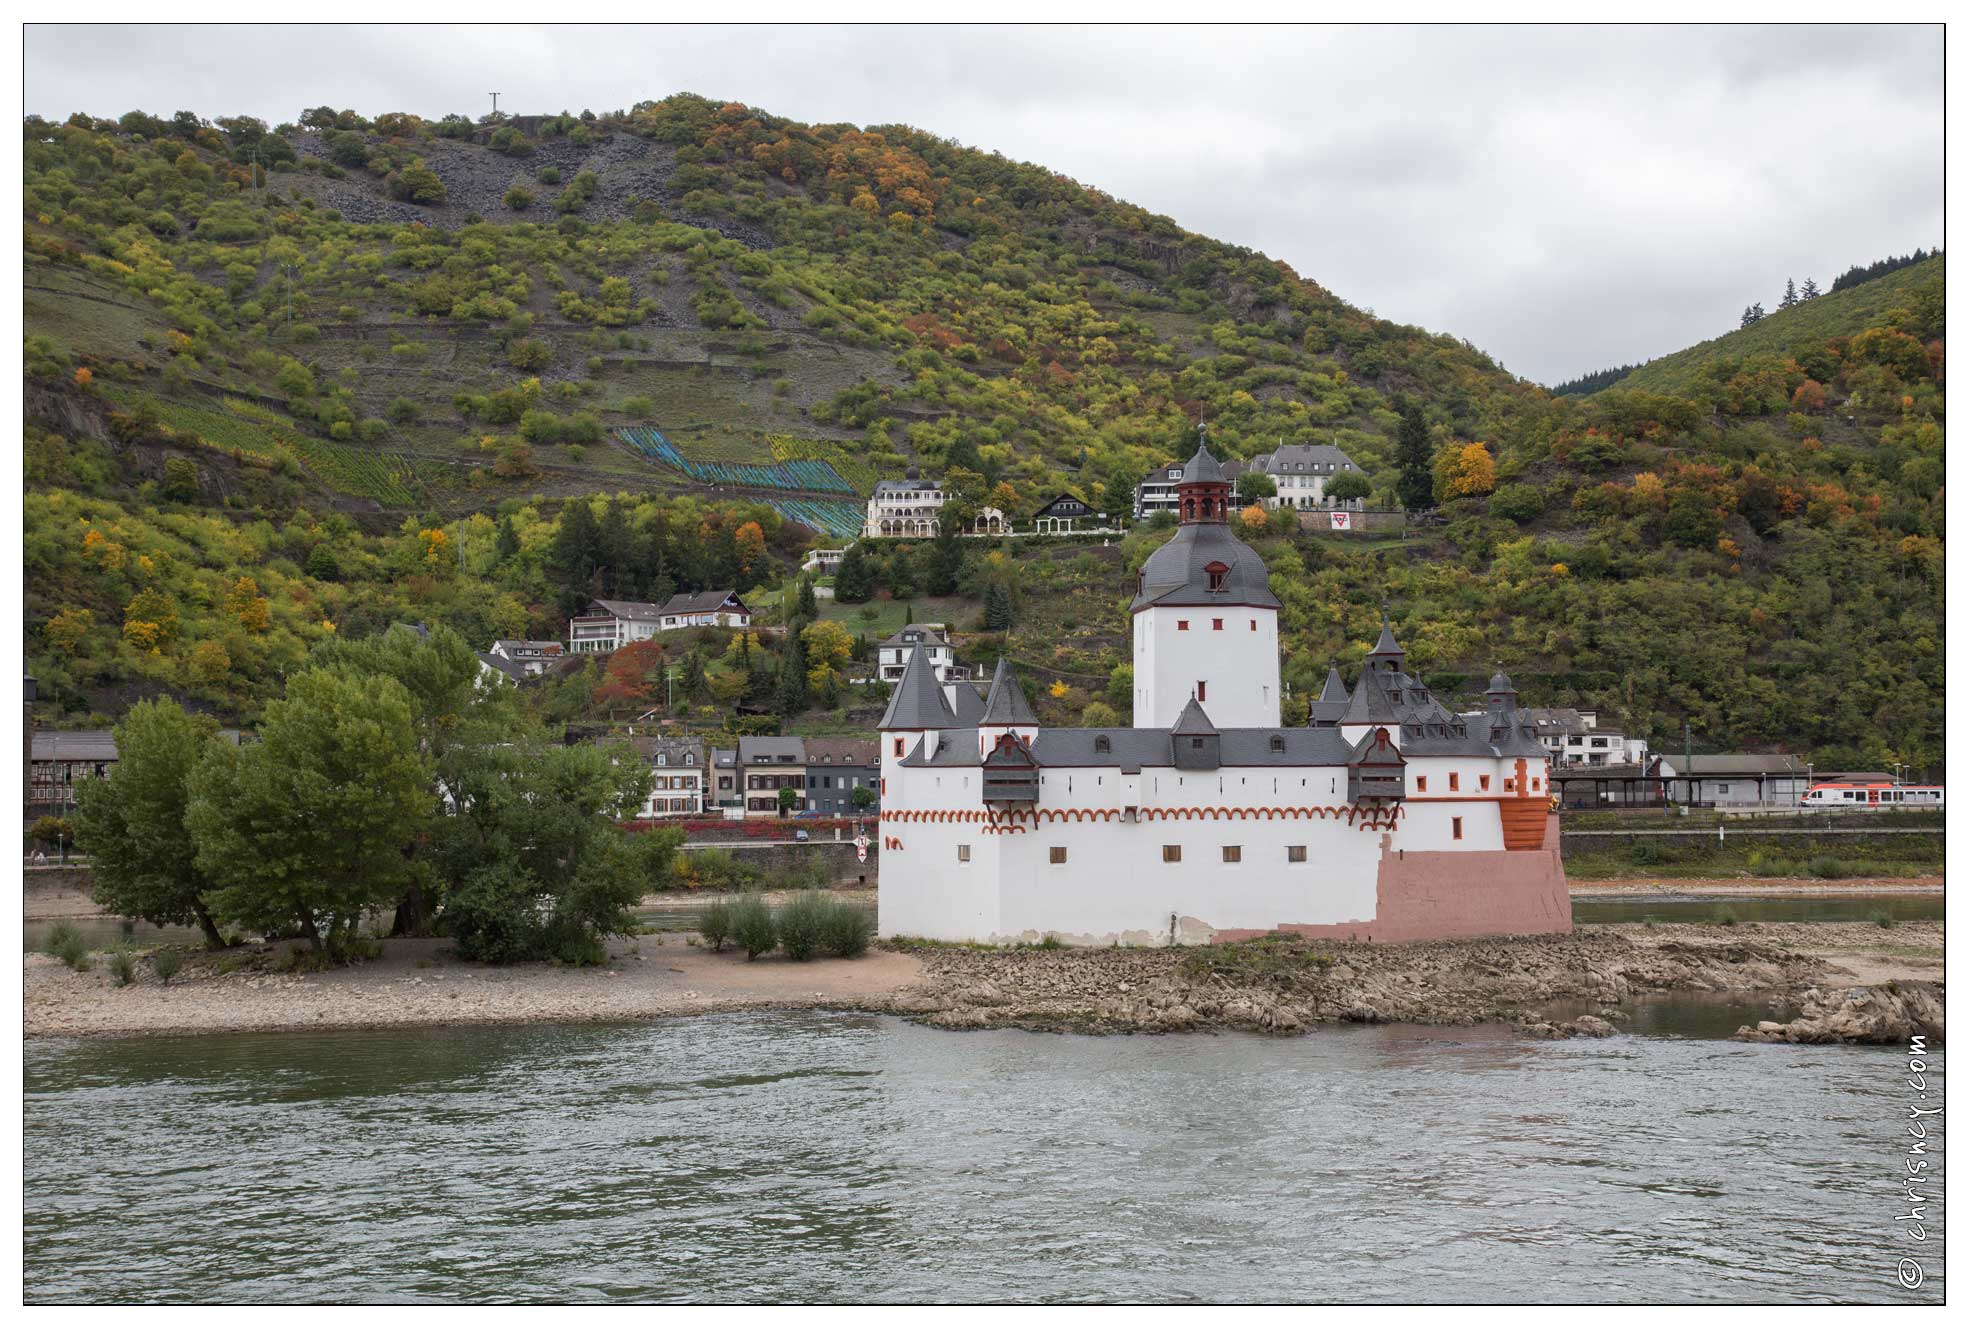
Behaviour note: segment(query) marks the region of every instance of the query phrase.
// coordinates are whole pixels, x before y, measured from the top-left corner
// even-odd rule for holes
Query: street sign
[[[869,840],[865,834],[858,834],[854,840],[858,861],[867,862]]]

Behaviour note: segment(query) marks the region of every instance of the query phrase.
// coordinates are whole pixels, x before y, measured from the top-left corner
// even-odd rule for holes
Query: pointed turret
[[[1350,698],[1350,693],[1337,667],[1337,662],[1330,663],[1329,671],[1317,700],[1323,703],[1344,703]]]
[[[1172,762],[1178,769],[1197,770],[1215,769],[1221,765],[1221,739],[1218,729],[1193,696],[1186,704],[1170,734]]]
[[[1193,696],[1187,703],[1171,731],[1172,735],[1184,736],[1189,735],[1215,735],[1219,733],[1200,703]]]
[[[985,703],[985,711],[981,724],[987,726],[1006,726],[1037,725],[1037,719],[1005,658],[1000,656]]]
[[[1366,658],[1367,670],[1401,673],[1405,665],[1405,652],[1394,636],[1387,612],[1386,603],[1382,605],[1383,621],[1380,634],[1373,649]]]
[[[1517,710],[1517,694],[1510,678],[1500,669],[1493,675],[1486,692],[1486,698],[1492,711]]]
[[[927,730],[955,727],[956,718],[939,685],[936,669],[921,646],[913,649],[902,677],[893,692],[879,728],[883,730]]]

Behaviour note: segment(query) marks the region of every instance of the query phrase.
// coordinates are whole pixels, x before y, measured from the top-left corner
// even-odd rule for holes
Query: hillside
[[[1876,323],[1785,352],[1721,352],[1700,382],[1558,400],[1457,339],[1373,318],[1274,259],[1213,241],[1065,177],[900,127],[815,126],[679,95],[611,115],[474,122],[313,110],[299,127],[147,116],[26,123],[27,647],[52,722],[114,716],[134,697],[165,690],[245,721],[318,642],[406,620],[449,624],[470,637],[558,634],[581,599],[735,584],[773,607],[788,603],[800,550],[847,530],[873,481],[915,464],[945,479],[962,511],[985,500],[1026,515],[1063,490],[1120,511],[1141,474],[1192,448],[1198,420],[1226,455],[1247,456],[1285,441],[1336,442],[1366,469],[1384,506],[1402,484],[1403,406],[1427,464],[1409,478],[1444,519],[1408,541],[1322,539],[1278,521],[1254,530],[1284,604],[1288,677],[1302,696],[1333,660],[1358,662],[1389,599],[1415,662],[1451,693],[1507,663],[1531,703],[1587,702],[1645,733],[1695,731],[1701,746],[1784,746],[1858,764],[1939,759],[1941,706],[1941,333],[1939,306],[1875,303],[1918,269],[1813,302]],[[870,551],[867,618],[847,594],[823,616],[864,637],[919,599],[966,631],[970,658],[1012,653],[1055,721],[1125,699],[1126,582],[1161,533],[1145,529],[1114,548],[918,544]],[[794,689],[788,652],[768,641],[741,660],[714,659],[689,708],[772,701],[793,726],[850,726],[856,705],[823,667]],[[605,679],[593,661],[546,691],[560,719],[610,714],[655,695],[646,678]],[[982,632],[993,586],[1013,602],[1011,634]],[[703,664],[721,643],[678,644]]]
[[[1881,323],[1890,310],[1932,304],[1937,325],[1945,284],[1945,257],[1938,256],[1849,288],[1833,291],[1784,309],[1776,309],[1752,325],[1653,360],[1625,375],[1611,386],[1619,389],[1689,395],[1702,385],[1719,362],[1768,355],[1788,357],[1812,368],[1823,363],[1829,341],[1850,337]]]

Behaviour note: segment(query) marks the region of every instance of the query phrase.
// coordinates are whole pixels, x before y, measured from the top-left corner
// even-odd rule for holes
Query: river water
[[[25,1289],[28,1300],[1072,1301],[1426,1300],[1940,1301],[1942,1259],[1899,1233],[1906,1057],[1902,1049],[1800,1048],[1647,1036],[1541,1044],[1497,1031],[1355,1026],[1292,1038],[1222,1035],[1093,1038],[1008,1031],[951,1033],[863,1015],[771,1012],[616,1026],[497,1028],[28,1043],[25,1054]],[[1912,1253],[1927,1269],[1920,1292],[1896,1286],[1895,1261]]]

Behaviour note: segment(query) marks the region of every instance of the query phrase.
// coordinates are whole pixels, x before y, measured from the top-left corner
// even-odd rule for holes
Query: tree
[[[848,633],[838,622],[824,620],[811,623],[800,634],[807,662],[807,677],[812,692],[830,700],[826,703],[831,706],[845,680],[844,668],[851,656],[853,643]]]
[[[604,672],[604,678],[593,694],[593,704],[611,713],[621,708],[644,709],[663,698],[658,686],[665,661],[665,647],[651,638],[623,645],[611,654]]]
[[[1112,728],[1119,725],[1119,714],[1104,701],[1096,700],[1088,703],[1083,709],[1081,717],[1082,726],[1088,728]]]
[[[835,576],[835,597],[838,602],[848,604],[866,603],[872,596],[874,589],[873,570],[862,543],[858,541],[846,548]]]
[[[542,339],[529,337],[516,340],[507,349],[508,362],[516,368],[529,373],[547,368],[553,361],[553,352],[550,344]]]
[[[1813,299],[1820,295],[1820,290],[1815,280],[1808,277],[1804,282],[1799,293],[1800,301]]]
[[[196,463],[189,458],[173,457],[164,461],[163,480],[160,491],[165,498],[180,502],[195,502],[199,495],[199,473]]]
[[[1250,528],[1261,528],[1266,524],[1268,517],[1267,510],[1259,503],[1253,503],[1240,510],[1239,516],[1241,523]]]
[[[1486,446],[1479,441],[1466,444],[1446,444],[1437,457],[1434,478],[1434,494],[1439,501],[1488,494],[1494,487],[1494,463]]]
[[[1322,491],[1325,498],[1337,502],[1348,502],[1366,498],[1372,493],[1372,487],[1365,475],[1357,471],[1347,471],[1336,475],[1326,482]]]
[[[266,632],[271,625],[269,600],[259,594],[259,587],[252,577],[240,576],[229,586],[225,599],[225,609],[248,631],[256,634]]]
[[[456,748],[443,769],[447,789],[456,792],[449,812],[436,819],[430,838],[429,862],[443,889],[445,920],[464,957],[496,963],[549,958],[566,963],[596,963],[606,958],[600,937],[636,931],[632,909],[644,894],[669,885],[672,857],[684,835],[673,829],[626,836],[614,823],[638,809],[650,789],[651,768],[625,746],[567,746],[550,742],[535,728],[505,740]]]
[[[196,843],[186,823],[191,775],[216,740],[210,723],[187,714],[174,700],[163,698],[138,702],[114,730],[118,759],[112,778],[85,780],[76,788],[78,843],[92,856],[92,897],[109,912],[142,919],[157,926],[197,923],[211,949],[224,945],[209,902],[214,885],[197,863]]]
[[[291,678],[285,696],[266,705],[258,742],[241,748],[220,744],[207,749],[190,776],[185,821],[196,847],[195,864],[214,885],[211,901],[215,913],[266,934],[299,933],[318,951],[349,938],[366,912],[397,901],[416,871],[407,849],[427,825],[433,806],[431,761],[418,749],[410,694],[396,679],[314,668]]]
[[[984,626],[989,631],[1007,631],[1013,626],[1013,604],[1010,592],[1004,581],[995,579],[988,585],[984,599]]]
[[[800,619],[811,621],[818,618],[817,602],[812,579],[808,577],[802,577],[799,586],[796,613]]]
[[[795,789],[783,787],[778,791],[777,798],[779,816],[784,817],[798,808],[801,795]]]
[[[1799,301],[1799,294],[1795,282],[1788,277],[1786,284],[1785,291],[1779,303],[1779,309],[1789,309],[1795,306]]]
[[[1404,508],[1412,512],[1432,506],[1434,500],[1432,458],[1430,450],[1429,431],[1419,406],[1406,400],[1401,407],[1401,420],[1397,436],[1397,459],[1400,470],[1397,497]]]
[[[939,524],[937,534],[931,543],[925,578],[925,588],[932,596],[948,596],[956,593],[962,573],[964,553],[960,540],[959,523],[948,512]]]
[[[340,580],[342,573],[339,559],[332,545],[324,539],[315,545],[308,557],[305,567],[306,574],[316,580],[332,582]]]
[[[1765,310],[1760,302],[1746,307],[1740,322],[1740,328],[1748,328],[1765,317]]]
[[[123,628],[123,636],[139,649],[157,651],[176,638],[179,621],[176,601],[157,588],[146,588],[135,595],[126,607]]]
[[[54,649],[72,655],[81,645],[94,626],[94,615],[90,610],[83,608],[66,608],[54,614],[42,628],[43,637]]]
[[[747,521],[738,526],[732,535],[741,570],[748,573],[762,560],[765,552],[765,537],[759,524],[755,521]]]
[[[864,812],[875,806],[878,801],[878,794],[874,787],[867,785],[857,785],[850,793],[850,806],[857,812]]]
[[[1269,474],[1255,470],[1247,470],[1238,476],[1235,488],[1237,498],[1248,505],[1261,499],[1276,496],[1278,491],[1275,480]]]
[[[775,694],[775,706],[780,715],[790,717],[798,714],[806,709],[809,701],[807,670],[804,643],[800,635],[789,632],[781,658]]]

